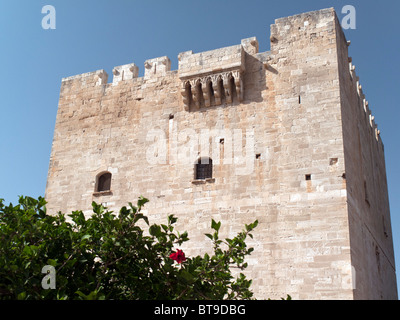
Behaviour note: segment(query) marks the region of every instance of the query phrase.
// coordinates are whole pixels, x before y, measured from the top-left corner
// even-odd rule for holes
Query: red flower
[[[173,260],[177,261],[179,263],[183,263],[181,262],[186,261],[185,255],[183,251],[178,249],[176,253],[171,253],[169,257]]]

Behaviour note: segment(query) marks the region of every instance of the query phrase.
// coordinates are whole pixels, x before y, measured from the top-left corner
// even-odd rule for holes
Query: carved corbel
[[[234,78],[234,80],[237,96],[240,102],[243,101],[243,83],[242,76],[241,72],[237,70],[238,71],[233,71],[232,74]]]
[[[202,91],[201,86],[202,88],[201,80],[199,79],[196,80],[192,80],[191,82],[192,88],[193,100],[197,109],[199,109],[202,96],[201,90]]]
[[[233,102],[233,94],[241,102],[244,96],[244,90],[242,72],[244,71],[236,69],[224,72],[218,72],[201,76],[196,78],[186,79],[182,81],[181,94],[183,98],[183,102],[185,106],[185,110],[189,110],[191,106],[198,109],[202,106],[209,107],[212,105],[221,105],[224,100],[228,104]]]
[[[213,92],[214,90],[215,103],[216,105],[220,105],[222,102],[221,100],[222,96],[222,92],[220,84],[220,81],[222,81],[222,79],[221,75],[214,75],[210,78],[212,79]]]
[[[226,102],[228,103],[232,103],[232,93],[231,82],[232,74],[230,73],[224,73],[222,76],[224,89],[225,91]]]

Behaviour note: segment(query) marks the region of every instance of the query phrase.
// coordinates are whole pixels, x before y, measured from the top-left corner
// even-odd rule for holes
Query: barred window
[[[195,166],[195,179],[198,180],[204,180],[210,178],[212,178],[212,159],[208,157],[203,157],[199,158]]]

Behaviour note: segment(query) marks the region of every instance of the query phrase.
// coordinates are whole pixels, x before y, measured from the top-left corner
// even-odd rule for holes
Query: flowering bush
[[[211,221],[212,234],[205,235],[213,241],[214,254],[194,257],[186,257],[183,251],[175,248],[189,240],[187,232],[181,233],[173,231],[177,218],[172,215],[168,216],[167,224],[149,224],[148,218],[141,213],[141,208],[149,201],[141,196],[134,207],[130,202],[128,207],[122,207],[117,215],[93,201],[93,215],[86,219],[82,211],[76,211],[69,215],[70,223],[62,212],[54,216],[46,215],[45,200],[41,198],[20,197],[18,205],[5,206],[0,198],[0,299],[194,299],[251,299],[253,294],[250,290],[251,281],[241,273],[235,279],[230,269],[234,266],[242,270],[248,265],[243,260],[254,250],[246,246],[245,239],[256,226],[257,221],[249,225],[233,239],[219,240],[220,222]],[[44,286],[42,281],[45,276],[41,271],[44,266],[54,267],[56,284],[54,289],[49,289]],[[149,227],[147,235],[137,224],[142,219]]]

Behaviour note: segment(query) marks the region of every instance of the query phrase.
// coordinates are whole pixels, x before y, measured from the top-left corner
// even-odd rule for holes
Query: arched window
[[[200,180],[211,179],[212,177],[212,159],[208,157],[202,157],[198,159],[196,164],[195,165],[195,178],[196,180]]]
[[[105,172],[99,175],[98,175],[96,183],[96,192],[101,192],[110,191],[111,189],[111,182],[112,174],[109,172]]]

